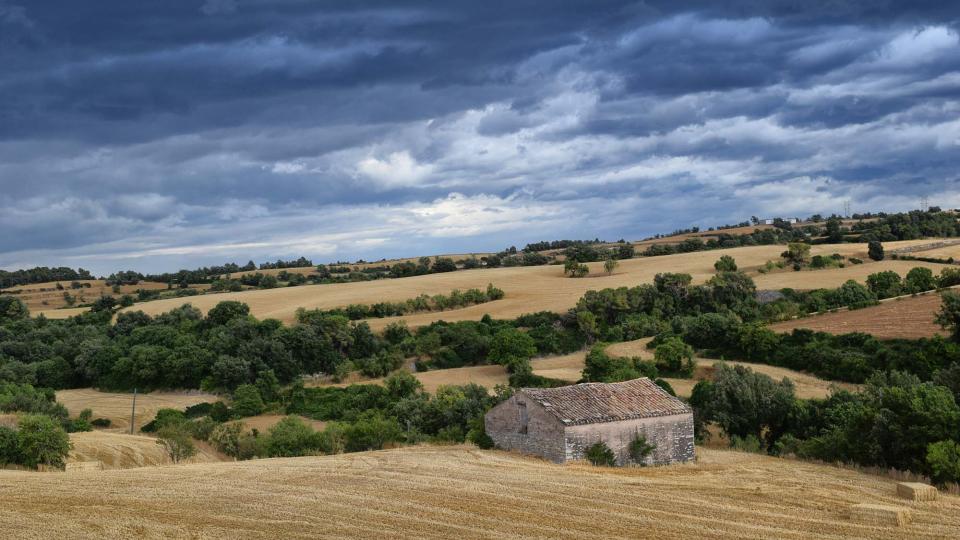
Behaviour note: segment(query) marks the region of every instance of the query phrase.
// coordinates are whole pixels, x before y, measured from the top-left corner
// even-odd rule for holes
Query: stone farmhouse
[[[520,389],[512,397],[493,408],[485,416],[486,431],[497,447],[541,456],[557,463],[584,458],[585,450],[598,441],[602,441],[613,450],[618,465],[631,464],[628,447],[638,434],[643,435],[655,448],[644,464],[651,465],[692,461],[694,457],[694,433],[692,408],[668,393],[646,377],[618,383],[587,383],[549,389],[533,388]]]

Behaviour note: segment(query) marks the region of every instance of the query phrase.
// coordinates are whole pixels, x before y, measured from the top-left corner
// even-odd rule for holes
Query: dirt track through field
[[[960,533],[960,497],[943,496],[935,503],[911,503],[896,498],[894,481],[852,471],[758,455],[698,448],[699,463],[640,469],[608,469],[576,464],[560,465],[497,451],[481,451],[468,447],[420,447],[330,456],[66,473],[0,472],[0,528],[22,538],[314,538],[318,537],[481,538],[555,538],[598,539],[616,537],[669,538],[956,538]],[[850,504],[869,503],[911,507],[915,522],[902,528],[859,524],[847,518]]]

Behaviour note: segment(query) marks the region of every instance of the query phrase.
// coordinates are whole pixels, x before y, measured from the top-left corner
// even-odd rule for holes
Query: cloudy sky
[[[102,274],[120,269],[157,270],[305,255],[316,261],[491,250],[547,238],[637,238],[682,227],[740,221],[749,217],[839,212],[847,199],[855,211],[916,209],[922,195],[943,206],[960,207],[960,3],[940,0],[818,0],[502,2],[354,2],[299,0],[0,0],[0,268],[46,265],[81,266]]]

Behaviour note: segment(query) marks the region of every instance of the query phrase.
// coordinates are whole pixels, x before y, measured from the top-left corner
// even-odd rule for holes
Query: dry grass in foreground
[[[956,538],[960,533],[960,498],[943,494],[937,502],[917,503],[897,499],[895,481],[849,470],[737,452],[698,449],[699,463],[647,469],[604,469],[581,465],[559,465],[506,453],[468,448],[423,446],[375,452],[316,457],[68,473],[37,473],[0,471],[0,528],[22,538],[174,538],[313,538],[317,537],[516,538]],[[861,503],[911,507],[914,522],[902,527],[867,525],[849,520],[849,506]]]
[[[129,431],[133,393],[118,393],[102,392],[89,388],[83,389],[61,390],[56,392],[56,400],[66,406],[72,416],[78,415],[83,409],[90,408],[93,413],[93,418],[106,418],[112,420],[111,429],[118,431]],[[136,429],[153,420],[159,408],[181,409],[203,402],[213,402],[219,400],[216,395],[198,392],[153,392],[144,394],[138,394],[136,400]]]
[[[779,332],[789,332],[794,329],[801,328],[837,334],[856,332],[868,333],[880,339],[907,339],[928,338],[937,335],[949,335],[933,321],[941,305],[941,297],[938,293],[897,299],[862,309],[847,311],[840,311],[781,322],[769,326],[773,330]]]

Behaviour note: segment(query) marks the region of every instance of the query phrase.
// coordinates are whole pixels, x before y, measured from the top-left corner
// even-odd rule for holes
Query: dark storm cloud
[[[487,250],[544,236],[640,236],[678,226],[737,220],[752,214],[834,212],[842,198],[855,198],[861,209],[906,209],[922,194],[960,206],[955,190],[960,142],[960,48],[957,31],[960,9],[954,2],[815,0],[521,2],[319,2],[304,0],[0,1],[0,228],[0,266],[81,262],[97,271],[290,255],[334,258],[423,252],[454,245]]]

